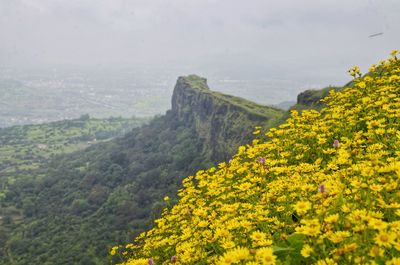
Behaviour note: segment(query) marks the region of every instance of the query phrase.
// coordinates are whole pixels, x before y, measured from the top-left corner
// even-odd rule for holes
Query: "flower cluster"
[[[183,182],[183,188],[179,191],[180,201],[174,207],[164,210],[162,217],[155,221],[155,227],[137,238],[134,244],[111,250],[114,254],[118,251],[126,253],[125,264],[133,265],[146,264],[249,264],[400,264],[400,63],[395,52],[391,58],[373,67],[371,72],[362,78],[358,68],[353,68],[351,73],[355,78],[350,86],[339,92],[332,91],[324,100],[326,107],[320,111],[308,110],[301,112],[293,111],[286,123],[265,133],[267,140],[260,136],[250,145],[240,147],[237,154],[230,161],[188,177]]]

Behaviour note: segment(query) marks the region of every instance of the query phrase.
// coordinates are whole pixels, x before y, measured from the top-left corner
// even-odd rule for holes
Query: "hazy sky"
[[[33,66],[41,64],[130,65],[144,64],[166,66],[194,66],[200,69],[210,67],[226,69],[233,68],[254,71],[262,69],[273,72],[275,76],[296,75],[321,75],[331,81],[343,74],[349,67],[357,64],[365,68],[381,59],[386,58],[391,49],[400,48],[400,0],[317,0],[311,1],[293,0],[118,0],[0,0],[0,67],[28,65]],[[370,39],[369,35],[382,32],[385,34]]]

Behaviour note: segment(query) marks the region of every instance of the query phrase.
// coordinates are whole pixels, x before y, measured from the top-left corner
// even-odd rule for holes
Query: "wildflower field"
[[[187,178],[183,182],[183,187],[179,192],[180,199],[177,205],[165,209],[161,218],[155,221],[155,227],[137,238],[134,243],[113,248],[110,253],[114,256],[121,256],[125,264],[133,265],[162,264],[320,264],[400,264],[400,62],[397,58],[397,52],[393,50],[391,58],[371,67],[367,75],[362,76],[356,66],[350,72],[354,79],[351,85],[339,92],[332,91],[324,100],[325,106],[321,111],[307,110],[300,113],[293,111],[286,123],[266,132],[261,128],[256,128],[255,139],[251,145],[240,147],[237,153],[230,161]]]

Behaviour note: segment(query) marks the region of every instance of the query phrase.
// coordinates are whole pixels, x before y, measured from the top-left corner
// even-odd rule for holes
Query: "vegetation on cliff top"
[[[264,117],[267,119],[277,119],[281,117],[284,112],[280,109],[270,106],[261,105],[245,99],[240,97],[225,94],[215,91],[210,90],[207,85],[206,79],[200,77],[196,75],[190,75],[183,78],[184,82],[188,83],[190,87],[196,89],[200,91],[204,94],[207,94],[211,95],[215,98],[220,100],[226,103],[237,107],[249,113],[260,116]]]
[[[350,71],[354,78],[353,85],[339,92],[331,91],[324,101],[327,106],[320,111],[306,110],[300,114],[295,110],[286,123],[265,133],[267,140],[261,132],[251,145],[241,146],[233,159],[183,180],[184,188],[179,191],[180,200],[175,206],[164,209],[162,217],[156,221],[156,226],[136,239],[135,243],[112,248],[111,255],[122,257],[128,265],[165,264],[319,264],[400,264],[400,194],[398,190],[400,173],[400,62],[396,57],[398,53],[394,51],[391,58],[371,67],[369,76],[362,77],[357,66]]]

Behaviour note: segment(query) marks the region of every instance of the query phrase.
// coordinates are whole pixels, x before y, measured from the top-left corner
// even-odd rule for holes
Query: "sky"
[[[324,80],[328,83],[342,82],[348,77],[345,73],[351,66],[358,65],[363,69],[376,62],[387,57],[391,50],[400,48],[400,1],[395,0],[219,0],[0,0],[0,67],[35,67],[41,65],[83,65],[95,67],[99,65],[145,65],[165,67],[185,67],[193,71],[207,72],[211,68],[233,74],[246,72],[249,76],[270,75],[276,78],[309,78],[310,82]],[[384,33],[375,37],[369,36],[377,33]]]

